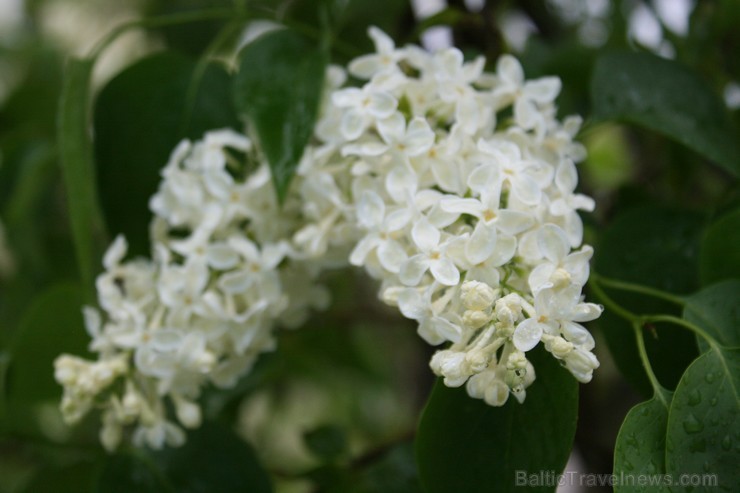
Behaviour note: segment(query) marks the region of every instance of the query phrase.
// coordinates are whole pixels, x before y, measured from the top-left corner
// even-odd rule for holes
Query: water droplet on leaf
[[[688,404],[693,407],[699,404],[700,404],[702,397],[699,389],[698,388],[690,391],[688,395]]]
[[[697,418],[693,413],[690,413],[686,419],[683,423],[683,427],[686,432],[692,434],[697,433],[703,430],[704,426]]]

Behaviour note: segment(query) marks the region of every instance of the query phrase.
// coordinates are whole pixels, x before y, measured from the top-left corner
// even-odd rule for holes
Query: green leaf
[[[715,475],[720,491],[736,491],[740,480],[740,470],[737,466],[738,453],[740,453],[740,401],[737,393],[740,388],[740,349],[717,348],[701,355],[685,372],[674,394],[668,418],[666,454],[667,472],[675,477],[685,474]]]
[[[674,293],[689,293],[698,289],[698,247],[704,218],[699,214],[647,205],[631,209],[618,215],[598,240],[595,255],[595,271],[607,277],[644,285]],[[684,370],[697,355],[695,340],[691,332],[677,330],[673,327],[658,327],[645,338],[649,358],[657,377],[666,388],[674,389]],[[630,324],[607,309],[597,323],[604,333],[612,355],[621,372],[632,385],[646,396],[652,395],[652,388],[647,379],[638,354],[633,331]],[[637,313],[677,313],[678,307],[645,295],[609,290],[609,294],[621,305]]]
[[[42,293],[31,303],[21,321],[17,335],[11,348],[11,364],[8,378],[9,394],[11,399],[28,403],[46,399],[61,399],[61,388],[54,380],[53,360],[62,353],[87,355],[86,346],[89,341],[82,318],[82,298],[79,284],[66,282],[54,285]]]
[[[184,138],[199,139],[208,130],[229,127],[237,128],[239,124],[229,94],[230,78],[223,68],[215,64],[208,65],[203,73],[196,75],[196,62],[176,53],[163,52],[144,59],[130,66],[109,82],[96,101],[94,118],[95,138],[95,151],[103,209],[111,232],[126,235],[132,255],[145,255],[149,253],[149,225],[151,218],[149,199],[157,191],[161,171],[177,143]]]
[[[666,431],[668,416],[668,412],[672,394],[662,388],[653,398],[648,401],[638,404],[629,411],[619,431],[615,447],[614,464],[614,474],[623,477],[653,476],[666,473],[665,463]],[[615,485],[615,493],[632,493],[669,491],[665,486],[654,484],[642,485],[638,483],[633,484],[626,482],[621,485]]]
[[[182,447],[169,449],[160,453],[158,458],[178,493],[268,493],[272,491],[269,478],[258,462],[254,453],[248,444],[222,425],[206,422],[202,427],[188,434],[187,441]]]
[[[140,453],[134,452],[122,452],[107,458],[93,492],[98,493],[176,493],[173,488],[162,474],[151,461]]]
[[[319,458],[326,461],[332,461],[347,452],[347,438],[343,429],[339,427],[331,425],[324,425],[304,433],[304,440],[310,451]]]
[[[591,93],[594,115],[597,119],[629,122],[661,133],[717,163],[735,176],[740,175],[740,146],[736,131],[721,100],[701,78],[676,62],[645,53],[611,53],[602,56],[597,60],[591,82]]]
[[[65,467],[53,466],[45,466],[40,469],[22,491],[25,493],[78,493],[91,491],[94,481],[93,475],[96,463],[91,462],[83,462],[72,465],[65,464]]]
[[[701,245],[700,254],[700,275],[703,286],[722,280],[733,278],[740,278],[740,224],[740,208],[723,216],[711,224],[707,229]]]
[[[414,448],[412,443],[403,443],[390,449],[381,459],[364,469],[357,477],[353,478],[352,485],[349,491],[353,493],[422,493],[414,456]]]
[[[105,230],[98,203],[93,160],[92,144],[89,133],[89,107],[91,75],[94,61],[87,59],[72,59],[68,64],[61,96],[58,117],[58,140],[60,160],[62,166],[72,229],[86,302],[94,302],[94,277],[99,267],[104,248]]]
[[[528,389],[525,401],[521,405],[511,396],[504,406],[496,408],[468,396],[464,388],[449,389],[439,380],[435,386],[421,418],[416,441],[416,452],[421,482],[426,492],[521,492],[521,486],[516,486],[517,470],[532,474],[542,471],[562,471],[569,456],[576,425],[578,398],[578,386],[574,378],[540,347],[528,353],[538,377]],[[527,491],[553,491],[545,486]]]
[[[260,145],[271,167],[273,179],[279,199],[284,200],[290,182],[313,131],[323,86],[324,73],[327,62],[326,54],[293,31],[284,29],[267,33],[245,47],[239,54],[239,71],[235,77],[234,92],[237,109],[246,115],[256,131]]]
[[[697,325],[703,329],[721,345],[727,347],[740,347],[740,303],[740,280],[734,279],[710,286],[687,298],[682,318]],[[697,336],[697,341],[701,350],[706,351],[710,347],[703,338]]]

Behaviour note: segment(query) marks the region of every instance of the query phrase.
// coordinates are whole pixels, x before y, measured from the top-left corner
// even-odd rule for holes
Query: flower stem
[[[641,322],[641,317],[621,306],[609,296],[605,292],[600,285],[600,277],[592,275],[589,281],[589,285],[591,289],[607,308],[619,316],[633,323]]]
[[[645,344],[643,331],[642,329],[643,325],[639,320],[635,320],[632,324],[635,336],[639,355],[644,369],[654,391],[655,396],[668,408],[669,403],[665,400],[664,391],[653,370],[648,357]]]
[[[683,297],[644,285],[633,283],[607,278],[595,273],[591,273],[591,278],[603,286],[618,290],[627,291],[643,294],[668,301],[675,304],[682,306],[686,303],[685,299]]]
[[[715,347],[720,346],[718,342],[702,328],[682,318],[671,315],[661,314],[655,315],[646,315],[641,318],[645,322],[658,322],[668,323],[680,326],[690,330],[707,341],[711,346]]]

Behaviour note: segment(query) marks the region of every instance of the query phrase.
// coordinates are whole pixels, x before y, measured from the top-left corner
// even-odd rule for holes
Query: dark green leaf
[[[124,452],[109,457],[104,465],[93,492],[96,493],[175,493],[175,491],[162,474],[148,458],[133,452],[128,453]]]
[[[98,203],[92,147],[89,131],[89,107],[91,75],[94,61],[73,59],[68,64],[61,96],[58,117],[58,140],[60,159],[62,165],[72,229],[77,252],[77,256],[86,302],[94,302],[93,283],[104,248],[105,231]]]
[[[678,211],[647,205],[629,210],[619,215],[599,239],[595,256],[595,271],[604,276],[645,285],[674,293],[690,293],[698,288],[697,265],[699,238],[703,222],[702,215],[695,213]],[[684,370],[697,354],[693,335],[687,331],[680,331],[673,327],[657,327],[654,331],[650,331],[645,339],[648,355],[658,379],[667,389],[674,389]],[[645,395],[652,395],[652,389],[641,365],[631,325],[607,309],[597,323],[604,333],[611,352],[620,370],[630,383]],[[609,294],[621,305],[637,313],[677,313],[678,307],[644,295],[610,290]]]
[[[23,489],[23,493],[86,493],[92,490],[94,480],[93,475],[95,464],[92,462],[85,462],[72,465],[65,465],[65,467],[53,467],[49,466],[41,468],[36,474],[27,486]]]
[[[304,433],[304,440],[309,450],[322,460],[331,461],[346,453],[347,449],[347,438],[344,430],[336,426],[330,425],[325,425]]]
[[[219,66],[211,63],[200,76],[196,76],[196,62],[177,54],[164,52],[147,58],[129,67],[116,77],[101,91],[95,106],[95,151],[103,207],[111,234],[123,233],[128,238],[131,254],[149,254],[148,235],[151,214],[148,206],[150,197],[156,192],[160,178],[160,172],[177,143],[184,138],[199,139],[207,130],[239,126],[231,104],[229,75]]]
[[[664,134],[717,163],[736,176],[740,174],[740,141],[721,99],[697,75],[675,62],[645,53],[612,53],[604,55],[597,60],[591,82],[591,94],[595,118],[603,120],[617,120],[632,123]]]
[[[707,228],[700,250],[700,275],[703,286],[722,280],[733,278],[740,278],[740,208],[721,217]]]
[[[412,443],[404,443],[390,449],[381,459],[365,468],[354,480],[350,492],[355,493],[422,493],[414,456],[414,448]]]
[[[712,285],[687,298],[683,316],[687,320],[697,325],[703,329],[721,345],[728,347],[740,347],[740,280],[736,279]],[[710,348],[703,338],[697,336],[697,341],[701,350],[705,351]]]
[[[737,393],[740,388],[740,349],[717,348],[703,354],[687,369],[675,391],[668,418],[666,456],[667,472],[675,477],[683,474],[714,475],[720,488],[704,488],[700,491],[736,491],[740,480],[740,470],[737,466],[740,449],[740,401]]]
[[[423,413],[419,426],[416,443],[416,452],[421,482],[426,492],[521,492],[521,485],[516,487],[517,471],[533,474],[543,471],[562,471],[569,456],[576,425],[578,398],[578,387],[574,378],[550,355],[540,348],[528,353],[538,377],[528,389],[525,402],[521,405],[512,397],[500,408],[489,406],[482,401],[469,397],[464,388],[450,389],[438,381]],[[543,487],[526,491],[552,491],[554,488]]]
[[[269,478],[258,462],[254,453],[247,443],[238,437],[230,430],[216,423],[205,423],[202,427],[188,434],[187,442],[184,446],[166,450],[158,456],[168,477],[178,493],[268,493],[272,491]]]
[[[12,399],[24,402],[30,402],[46,399],[59,399],[61,395],[61,388],[54,380],[53,360],[62,353],[82,355],[87,354],[85,349],[89,339],[85,330],[82,317],[82,297],[79,285],[70,283],[60,283],[43,292],[28,308],[20,324],[18,333],[11,350],[11,365],[9,373],[9,393]]]
[[[235,78],[234,93],[237,109],[246,115],[256,131],[260,145],[270,165],[278,197],[282,200],[286,195],[289,184],[306,146],[312,135],[322,91],[324,74],[327,61],[325,53],[291,30],[277,30],[264,35],[246,46],[239,55],[239,71]]]
[[[656,395],[648,401],[638,404],[629,411],[620,429],[615,448],[614,463],[614,474],[620,477],[627,476],[654,476],[660,474],[665,474],[665,461],[666,431],[671,393],[661,388],[660,395]],[[615,487],[615,493],[629,493],[670,491],[666,488],[655,484],[648,485],[626,483]]]

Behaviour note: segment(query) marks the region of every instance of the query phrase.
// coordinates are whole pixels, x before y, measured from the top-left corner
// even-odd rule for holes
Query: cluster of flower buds
[[[380,298],[417,322],[419,335],[431,345],[449,344],[433,356],[430,367],[451,387],[465,384],[469,394],[497,407],[504,404],[511,393],[521,403],[536,373],[526,354],[540,343],[582,382],[589,381],[598,362],[592,353],[594,339],[580,323],[600,316],[601,306],[583,302],[582,289],[588,278],[592,248],[582,245],[583,227],[577,211],[593,209],[592,199],[576,193],[576,163],[585,157],[584,147],[572,140],[581,125],[578,116],[558,121],[554,101],[560,89],[560,79],[549,77],[526,82],[519,62],[507,54],[498,60],[495,73],[485,73],[483,57],[467,62],[454,47],[432,54],[414,46],[399,48],[381,30],[369,29],[377,52],[351,61],[347,69],[331,67],[314,141],[305,151],[285,205],[277,205],[266,160],[245,136],[226,130],[208,133],[201,142],[181,142],[163,171],[161,187],[151,201],[153,258],[125,261],[125,241],[118,237],[103,260],[106,269],[97,282],[101,312],[86,308],[87,327],[100,360],[92,363],[62,355],[57,362],[57,378],[65,387],[63,411],[70,422],[78,419],[95,404],[103,409],[102,442],[110,449],[119,444],[124,426],[134,427],[134,441],[154,447],[183,442],[182,427],[198,427],[201,413],[197,401],[204,385],[230,386],[246,373],[260,353],[274,348],[274,327],[300,325],[309,311],[328,304],[327,292],[315,283],[324,268],[348,265],[360,266],[380,282]],[[346,87],[347,73],[366,82],[359,87]],[[165,412],[167,399],[174,406],[177,423]]]

